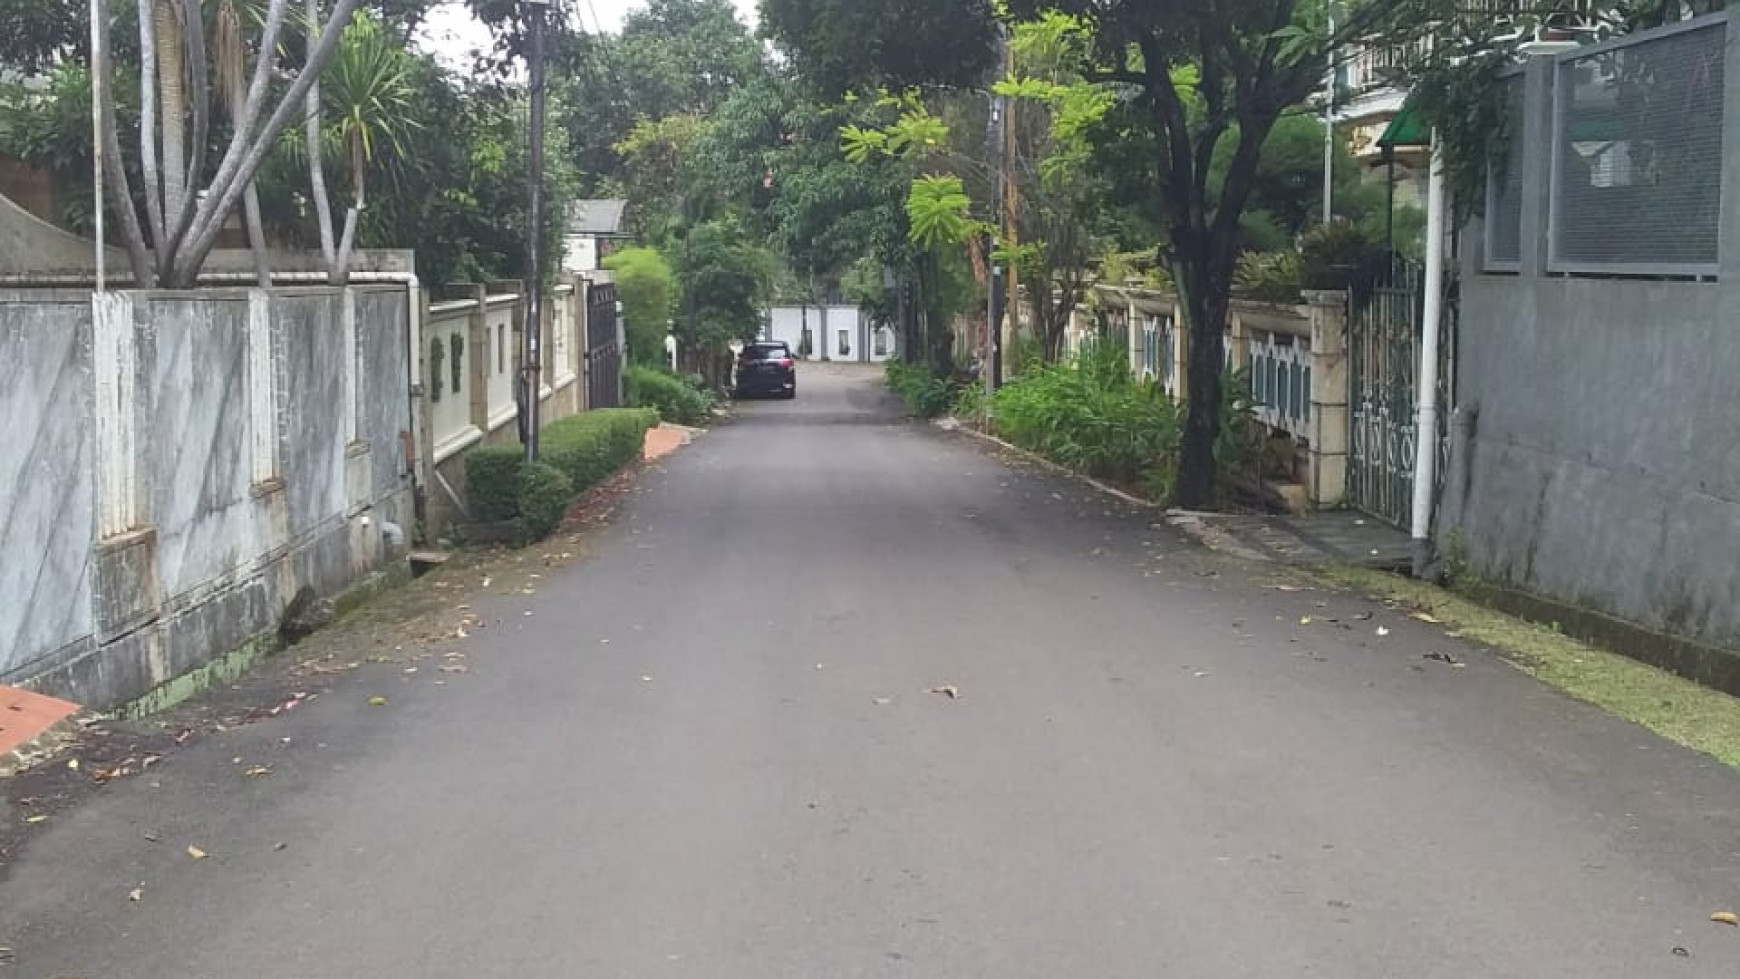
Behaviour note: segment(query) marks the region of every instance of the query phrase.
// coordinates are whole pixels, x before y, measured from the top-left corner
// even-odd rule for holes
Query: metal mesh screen
[[[1725,22],[1714,22],[1608,45],[1563,60],[1557,69],[1550,268],[1559,271],[1713,274],[1718,260]]]
[[[1485,218],[1486,240],[1485,262],[1488,268],[1513,270],[1520,265],[1522,249],[1523,168],[1521,164],[1522,152],[1525,79],[1521,74],[1504,80],[1505,102],[1509,120],[1509,143],[1504,154],[1490,161],[1488,175],[1488,195]]]

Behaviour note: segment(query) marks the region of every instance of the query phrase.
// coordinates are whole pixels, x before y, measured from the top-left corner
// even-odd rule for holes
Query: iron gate
[[[1423,322],[1424,264],[1398,261],[1385,280],[1369,290],[1351,292],[1348,326],[1349,378],[1349,447],[1347,479],[1349,504],[1395,526],[1408,529],[1411,519],[1417,435],[1416,408]],[[1433,501],[1441,497],[1449,454],[1449,416],[1453,407],[1457,306],[1453,280],[1447,282],[1440,341],[1438,450]]]
[[[617,313],[617,291],[614,283],[591,283],[587,293],[586,325],[587,409],[620,407],[623,352],[618,332]]]

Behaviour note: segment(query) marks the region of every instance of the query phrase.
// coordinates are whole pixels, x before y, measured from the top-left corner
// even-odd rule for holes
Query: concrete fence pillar
[[[467,298],[473,305],[468,317],[465,355],[467,362],[465,377],[469,395],[469,416],[471,424],[481,432],[489,433],[489,380],[494,342],[487,320],[487,289],[482,286],[466,286]]]
[[[1340,291],[1307,291],[1305,296],[1311,327],[1311,400],[1309,425],[1309,466],[1306,486],[1310,504],[1320,507],[1338,505],[1345,500],[1347,481],[1347,462],[1351,420],[1348,401],[1349,382],[1347,348],[1347,295]]]
[[[1231,368],[1236,371],[1245,368],[1249,363],[1250,334],[1238,309],[1234,309],[1229,312],[1228,346],[1227,351]]]
[[[100,536],[106,538],[125,534],[145,524],[142,469],[140,455],[138,337],[136,296],[128,292],[98,292],[92,294],[92,359],[95,385],[95,455],[98,462],[97,492]]]

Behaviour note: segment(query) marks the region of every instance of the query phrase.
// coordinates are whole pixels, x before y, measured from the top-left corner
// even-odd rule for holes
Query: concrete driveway
[[[900,421],[873,371],[805,365],[796,402],[757,402],[653,471],[586,561],[543,577],[534,590],[469,598],[492,627],[466,638],[463,676],[365,669],[284,718],[211,737],[54,819],[0,882],[0,976],[177,979],[464,979],[538,977],[1131,979],[1732,977],[1740,974],[1740,930],[1708,921],[1711,911],[1740,904],[1740,776],[1548,689],[1491,657],[1360,597],[1273,588],[1260,569],[1202,553],[1138,513],[1063,479],[1001,462],[969,440]],[[264,757],[273,774],[245,779],[237,769]],[[1422,658],[1448,650],[1466,669]]]

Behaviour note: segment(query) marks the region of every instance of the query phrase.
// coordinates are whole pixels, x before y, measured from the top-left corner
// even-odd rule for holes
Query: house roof
[[[605,200],[577,200],[569,205],[566,224],[567,232],[571,234],[618,235],[624,233],[624,218],[628,204],[626,200]]]

